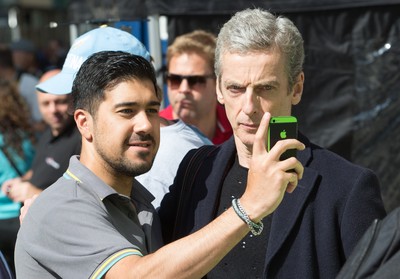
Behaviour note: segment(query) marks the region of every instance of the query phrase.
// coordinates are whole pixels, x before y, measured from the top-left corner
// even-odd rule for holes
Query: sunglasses
[[[212,74],[208,75],[185,75],[169,74],[170,73],[166,74],[166,79],[170,86],[173,87],[179,87],[184,79],[186,79],[189,85],[189,87],[192,87],[198,84],[204,85],[206,83],[207,79],[215,78],[216,77]]]

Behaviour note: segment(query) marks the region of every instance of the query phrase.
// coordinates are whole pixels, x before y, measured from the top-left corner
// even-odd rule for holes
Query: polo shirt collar
[[[80,183],[84,187],[93,192],[98,196],[100,200],[104,200],[108,196],[116,194],[121,195],[111,187],[105,183],[99,178],[90,170],[79,161],[80,156],[75,155],[71,157],[69,166],[68,170],[64,173],[64,177],[68,179],[73,179]],[[151,203],[154,199],[154,196],[135,179],[133,183],[131,194],[132,199],[143,204]]]

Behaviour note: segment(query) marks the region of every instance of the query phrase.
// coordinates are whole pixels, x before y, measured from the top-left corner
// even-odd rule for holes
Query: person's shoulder
[[[348,159],[344,157],[339,154],[332,151],[329,148],[321,147],[313,143],[310,145],[312,150],[314,160],[323,160],[328,164],[337,164],[342,166],[351,167],[362,168],[362,166],[356,164]]]
[[[192,164],[192,166],[194,161],[195,163],[193,164],[196,164],[206,160],[209,160],[214,158],[217,157],[221,149],[221,146],[217,145],[210,145],[206,144],[196,148],[192,149],[188,151],[188,152],[182,161],[181,165],[185,165]]]
[[[63,205],[68,196],[65,190],[69,188],[64,187],[66,182],[60,182],[58,179],[56,182],[46,189],[39,194],[39,195],[28,209],[26,216],[23,221],[23,225],[26,226],[27,224],[32,225],[31,223],[36,224],[42,224],[47,223],[50,217],[54,217]],[[50,227],[52,224],[50,221]]]
[[[209,139],[196,127],[192,125],[184,123],[181,119],[176,124],[182,137],[188,139],[186,140],[194,142],[197,146],[205,145],[203,144],[211,145],[213,144],[210,139]]]
[[[39,138],[38,139],[38,145],[45,143],[46,143],[52,138],[51,129],[49,126],[46,126],[45,130],[41,133],[40,134]]]
[[[63,176],[61,176],[58,180],[41,192],[37,198],[30,207],[25,219],[29,222],[30,219],[38,224],[45,224],[50,227],[57,226],[58,220],[77,218],[90,211],[97,210],[98,206],[98,203],[95,199],[92,194],[88,194],[86,189],[81,189],[79,184],[73,179],[68,179]]]
[[[330,150],[311,143],[309,147],[312,151],[312,160],[306,166],[317,170],[321,174],[326,177],[334,178],[336,180],[342,180],[353,181],[362,177],[367,177],[371,178],[376,176],[375,172],[369,168],[355,162],[353,162],[346,158]]]
[[[325,162],[320,167],[329,164],[352,165],[357,166],[349,160],[325,147],[319,145],[313,141],[300,132],[298,138],[307,148],[303,151],[299,152],[301,158],[310,162],[310,164],[316,164],[314,163],[320,164],[321,160]]]

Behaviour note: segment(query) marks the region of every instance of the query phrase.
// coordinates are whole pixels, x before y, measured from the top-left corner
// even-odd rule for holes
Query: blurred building
[[[68,17],[66,8],[69,1],[63,0],[2,0],[0,3],[0,43],[5,44],[22,39],[20,38],[28,39],[35,43],[38,47],[42,47],[50,38],[56,38],[65,41],[69,41],[69,27],[67,23],[67,19]],[[52,28],[51,22],[55,22],[59,23],[58,28]]]

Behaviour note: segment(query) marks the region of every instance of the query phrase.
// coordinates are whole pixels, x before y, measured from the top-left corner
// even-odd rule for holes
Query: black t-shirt
[[[263,273],[271,223],[272,215],[270,215],[263,219],[264,227],[263,231],[260,236],[255,236],[250,232],[218,263],[216,267],[207,274],[207,279],[214,279],[218,278],[222,279],[227,278],[261,278]],[[226,178],[222,187],[220,202],[218,210],[218,215],[231,206],[233,198],[240,198],[244,192],[247,182],[248,169],[239,165],[237,156],[236,159]]]
[[[47,129],[40,138],[37,145],[35,157],[32,164],[33,175],[29,181],[37,187],[44,190],[52,184],[59,178],[61,177],[68,167],[70,158],[73,155],[79,155],[81,148],[81,136],[73,121],[71,124],[63,133],[56,137],[52,136],[50,129]]]

